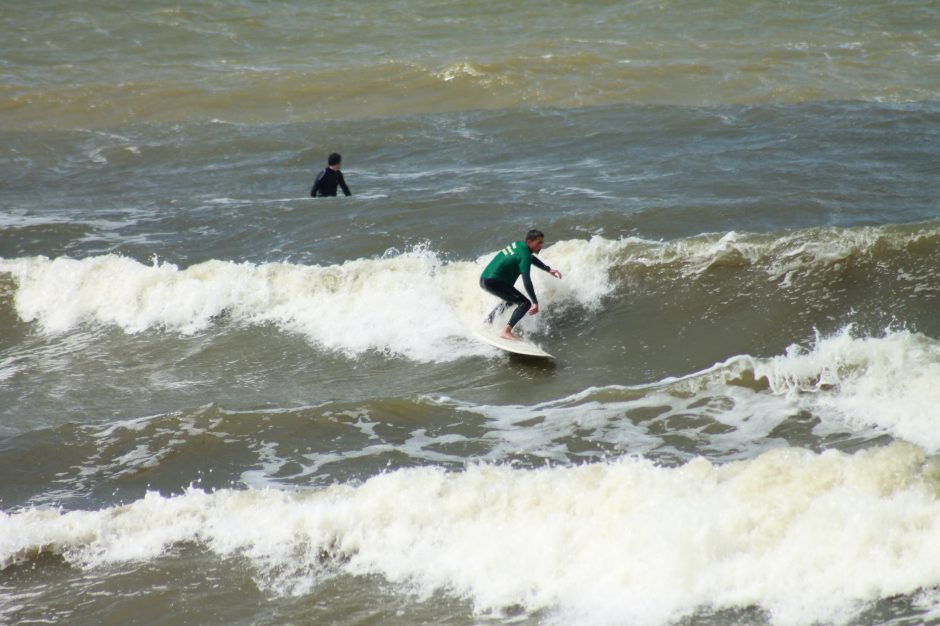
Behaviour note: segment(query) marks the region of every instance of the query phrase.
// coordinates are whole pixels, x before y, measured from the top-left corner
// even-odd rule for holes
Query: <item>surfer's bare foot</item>
[[[507,326],[500,335],[500,337],[509,340],[518,342],[519,338],[513,335],[509,326]]]

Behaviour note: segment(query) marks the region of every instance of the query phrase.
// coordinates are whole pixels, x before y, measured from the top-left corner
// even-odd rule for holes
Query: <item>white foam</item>
[[[742,354],[681,378],[668,378],[653,384],[618,388],[642,393],[637,400],[601,403],[602,414],[608,417],[646,403],[664,406],[663,417],[685,413],[705,416],[735,427],[735,432],[728,434],[729,444],[742,437],[749,441],[769,435],[776,425],[803,411],[821,420],[814,430],[820,435],[830,432],[883,433],[915,444],[932,453],[940,452],[940,432],[936,427],[940,412],[940,340],[906,330],[886,330],[881,337],[857,336],[851,325],[832,335],[818,335],[811,346],[791,345],[784,354],[766,358]],[[768,383],[768,391],[742,386],[739,381],[745,374]],[[580,410],[583,402],[572,396],[555,404]],[[601,389],[584,392],[590,396],[604,393]]]
[[[448,261],[431,249],[421,247],[405,252],[392,252],[380,258],[352,260],[339,265],[309,266],[286,263],[255,264],[213,260],[183,269],[168,263],[146,265],[124,257],[110,255],[82,259],[33,257],[0,261],[0,272],[10,272],[18,283],[15,299],[18,315],[49,333],[67,332],[82,324],[115,325],[130,333],[158,329],[189,334],[207,330],[222,313],[239,324],[273,324],[286,331],[298,333],[327,349],[355,356],[370,350],[421,361],[443,361],[493,352],[472,338],[471,330],[498,301],[478,287],[479,274],[493,253],[472,260]],[[542,259],[566,275],[561,282],[537,270],[532,275],[543,312],[524,319],[520,328],[536,336],[547,331],[563,309],[574,305],[590,312],[601,307],[631,266],[673,266],[691,278],[715,265],[755,265],[782,288],[791,288],[796,276],[812,273],[878,246],[904,247],[922,237],[936,236],[940,230],[894,231],[888,229],[806,230],[777,238],[764,235],[706,235],[668,243],[632,238],[559,241],[543,250]],[[916,290],[920,276],[910,273],[899,277]]]
[[[18,283],[15,299],[17,313],[23,320],[37,323],[45,333],[63,333],[83,324],[114,325],[131,334],[155,328],[186,334],[206,331],[222,313],[241,323],[274,325],[301,334],[325,348],[352,355],[376,351],[423,361],[443,361],[491,351],[472,338],[471,330],[497,301],[479,288],[478,277],[491,255],[472,261],[443,262],[435,252],[420,248],[375,259],[358,259],[338,265],[308,266],[285,263],[255,264],[212,260],[183,269],[168,263],[143,264],[129,258],[111,255],[80,259],[38,257],[0,261],[0,272],[11,272]],[[610,289],[605,266],[586,266],[610,241],[568,242],[546,249],[553,265],[571,271],[571,279],[561,282],[539,271],[533,278],[544,310],[571,304],[593,307]],[[551,322],[549,313],[529,318],[524,324],[535,333]]]
[[[940,433],[936,427],[940,412],[940,340],[907,331],[886,331],[883,337],[857,337],[850,326],[831,336],[818,336],[812,346],[791,345],[784,354],[767,358],[741,354],[689,375],[640,385],[591,388],[566,397],[534,405],[479,405],[442,397],[438,401],[488,418],[488,439],[498,439],[486,459],[499,460],[524,452],[564,463],[573,456],[564,443],[570,437],[601,442],[617,451],[649,455],[662,446],[659,430],[668,422],[671,433],[695,436],[699,441],[696,449],[729,458],[752,453],[761,445],[775,445],[772,434],[776,427],[802,412],[819,419],[813,430],[819,436],[837,432],[873,437],[884,434],[916,444],[931,453],[940,452]],[[731,426],[732,430],[698,434],[704,420]],[[767,388],[741,382],[750,378],[766,382]],[[582,453],[587,457],[601,454],[596,450]],[[691,420],[687,431],[681,422]]]
[[[57,553],[76,566],[91,568],[118,562],[158,558],[180,542],[194,542],[223,557],[247,557],[252,563],[258,585],[275,593],[304,594],[332,571],[379,576],[424,595],[440,590],[471,601],[483,613],[520,605],[528,612],[547,611],[549,623],[610,624],[661,624],[702,609],[763,607],[775,624],[800,624],[845,619],[867,603],[898,594],[911,594],[940,585],[940,511],[938,469],[916,446],[900,443],[851,455],[831,451],[819,454],[792,448],[777,449],[750,460],[715,466],[700,458],[678,468],[664,468],[636,458],[589,465],[526,470],[480,465],[455,474],[427,467],[395,471],[372,478],[358,487],[340,486],[304,493],[264,490],[204,492],[195,488],[173,498],[152,494],[130,505],[95,511],[30,510],[0,514],[0,564],[5,566],[40,550]]]
[[[784,356],[752,361],[755,377],[767,379],[773,392],[790,398],[823,420],[830,420],[858,429],[874,427],[895,436],[920,445],[933,452],[940,451],[940,432],[936,427],[940,409],[940,341],[921,334],[904,331],[889,331],[882,337],[855,337],[850,326],[830,337],[818,337],[812,347],[791,346]]]

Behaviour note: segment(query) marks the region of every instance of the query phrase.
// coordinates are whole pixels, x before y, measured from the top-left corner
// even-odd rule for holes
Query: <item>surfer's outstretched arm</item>
[[[550,268],[549,266],[533,255],[531,259],[533,265],[542,270],[560,279],[562,278],[562,274],[559,270]]]

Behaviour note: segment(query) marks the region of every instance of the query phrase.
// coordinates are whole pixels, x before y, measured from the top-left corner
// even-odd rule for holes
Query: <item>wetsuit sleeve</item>
[[[343,174],[337,170],[338,178],[338,182],[341,187],[343,191],[345,196],[351,196],[351,193],[346,183],[345,182]]]
[[[522,277],[524,286],[529,297],[533,304],[537,305],[538,303],[533,286],[529,272],[526,272],[521,275]]]
[[[317,197],[317,193],[324,175],[325,170],[320,172],[319,172],[316,178],[313,186],[310,193],[311,197]]]
[[[531,259],[532,264],[538,268],[549,273],[551,269],[548,265],[544,263],[535,256],[533,255]]]

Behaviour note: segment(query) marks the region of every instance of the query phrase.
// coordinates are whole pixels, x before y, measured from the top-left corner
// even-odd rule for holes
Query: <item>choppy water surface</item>
[[[931,623],[940,620],[939,318],[940,6],[923,2],[789,3],[458,3],[405,0],[388,3],[205,2],[153,5],[41,2],[0,9],[0,385],[0,622],[6,623],[395,624]],[[541,257],[565,277],[533,276],[542,311],[519,329],[558,358],[548,363],[510,357],[474,340],[473,329],[495,302],[476,282],[490,256],[534,225],[548,234]],[[331,151],[341,151],[352,198],[309,199],[309,187]]]

